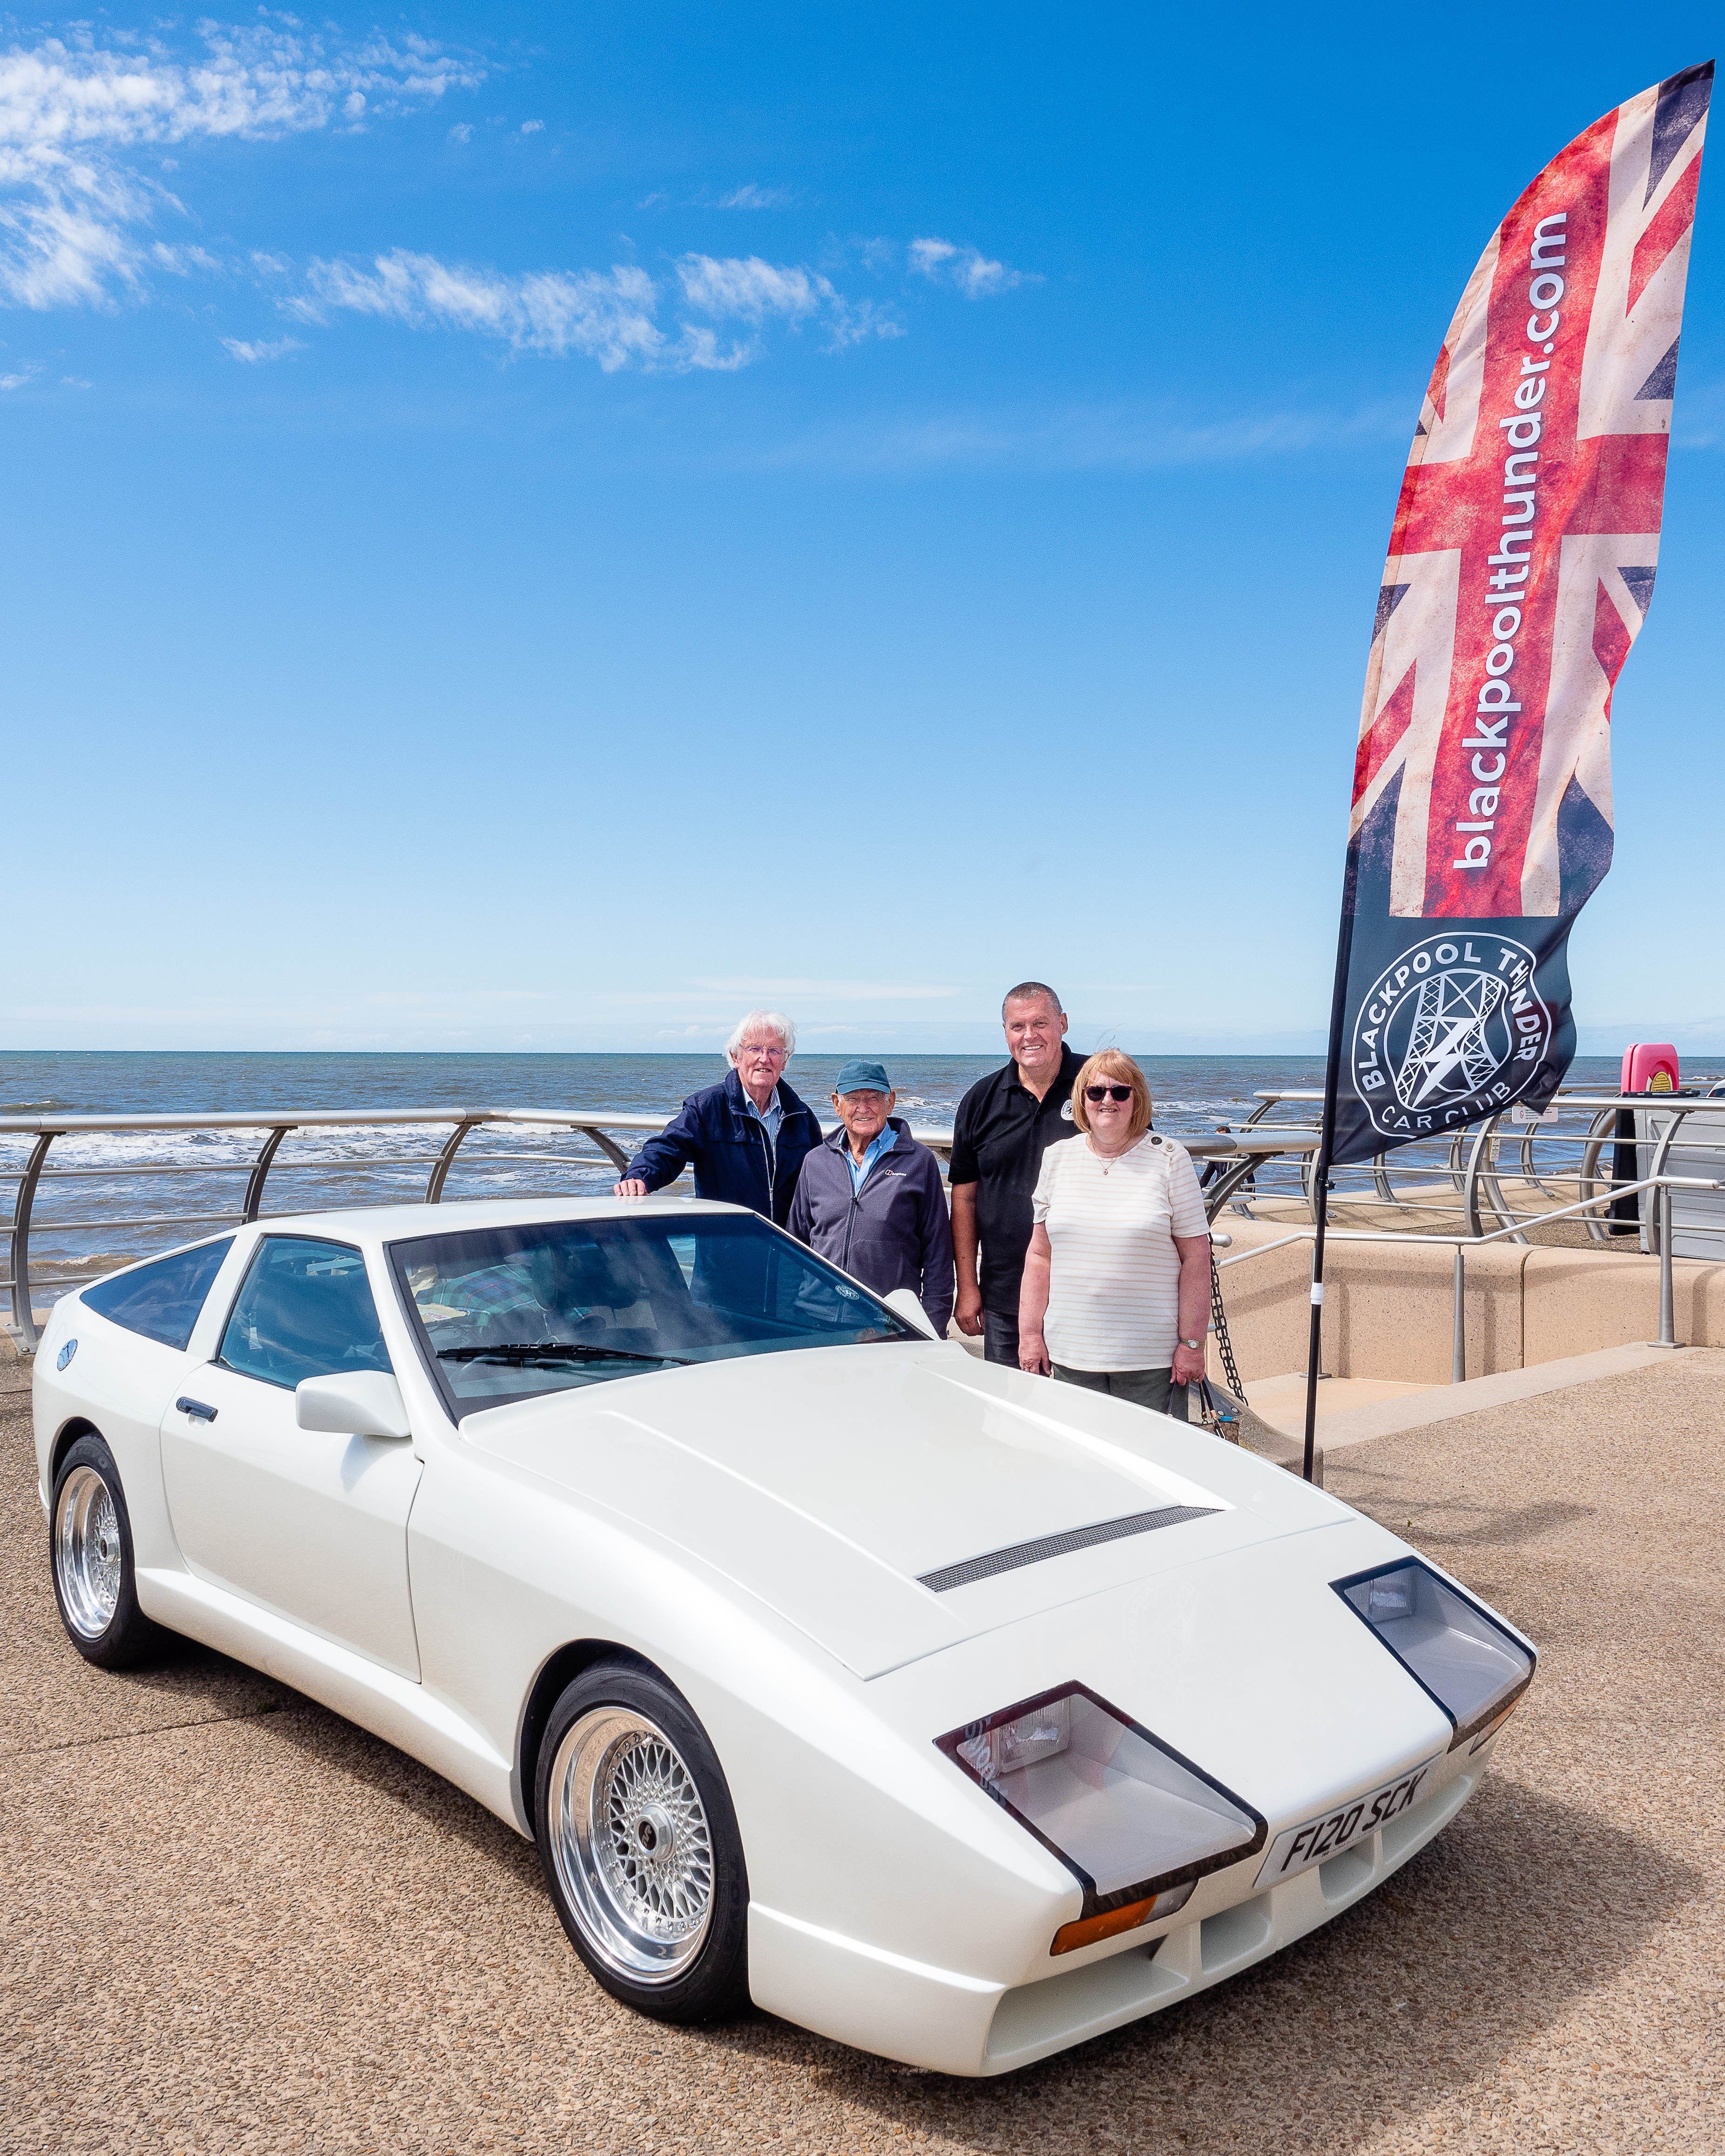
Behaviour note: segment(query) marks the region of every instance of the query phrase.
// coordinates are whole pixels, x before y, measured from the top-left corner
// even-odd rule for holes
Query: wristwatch
[[[1183,1337],[1178,1340],[1178,1346],[1189,1350],[1199,1350],[1204,1344],[1201,1338],[1187,1339]]]

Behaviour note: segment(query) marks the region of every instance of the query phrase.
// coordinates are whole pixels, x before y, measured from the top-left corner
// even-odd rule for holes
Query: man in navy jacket
[[[614,1190],[619,1197],[642,1197],[672,1182],[692,1163],[698,1198],[747,1206],[779,1225],[785,1226],[803,1162],[822,1137],[816,1116],[784,1081],[781,1074],[795,1045],[794,1027],[782,1014],[755,1010],[741,1020],[726,1048],[732,1069],[724,1081],[687,1096],[680,1114],[639,1149]]]
[[[881,1064],[854,1058],[841,1068],[833,1099],[841,1127],[806,1156],[788,1223],[791,1235],[880,1295],[906,1286],[918,1297],[937,1335],[945,1336],[954,1296],[953,1245],[939,1163],[932,1152],[912,1138],[905,1123],[891,1114],[896,1096]]]

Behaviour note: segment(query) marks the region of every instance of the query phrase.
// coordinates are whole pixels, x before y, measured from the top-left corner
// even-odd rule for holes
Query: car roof
[[[320,1235],[349,1242],[386,1243],[403,1238],[567,1220],[665,1215],[750,1214],[752,1209],[688,1197],[661,1197],[624,1200],[607,1195],[591,1199],[445,1199],[433,1206],[422,1202],[267,1216],[255,1224],[264,1233]]]

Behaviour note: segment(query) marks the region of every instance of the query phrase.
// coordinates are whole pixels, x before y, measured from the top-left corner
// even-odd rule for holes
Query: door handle
[[[181,1396],[175,1403],[176,1409],[189,1419],[203,1420],[213,1424],[217,1419],[218,1410],[214,1408],[187,1396]]]

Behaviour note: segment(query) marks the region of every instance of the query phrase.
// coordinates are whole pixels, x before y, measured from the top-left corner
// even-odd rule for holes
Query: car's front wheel
[[[129,1515],[119,1472],[107,1445],[93,1433],[85,1433],[69,1448],[56,1473],[50,1522],[50,1558],[56,1599],[64,1627],[80,1653],[89,1661],[109,1670],[130,1667],[162,1650],[168,1636],[142,1613],[137,1600]]]
[[[747,1886],[741,1840],[724,1776],[710,1742],[682,1697],[658,1674],[633,1664],[610,1661],[593,1666],[565,1689],[553,1710],[538,1757],[534,1818],[545,1875],[569,1938],[594,1977],[619,2000],[659,2019],[684,2022],[714,2019],[746,2004]]]

